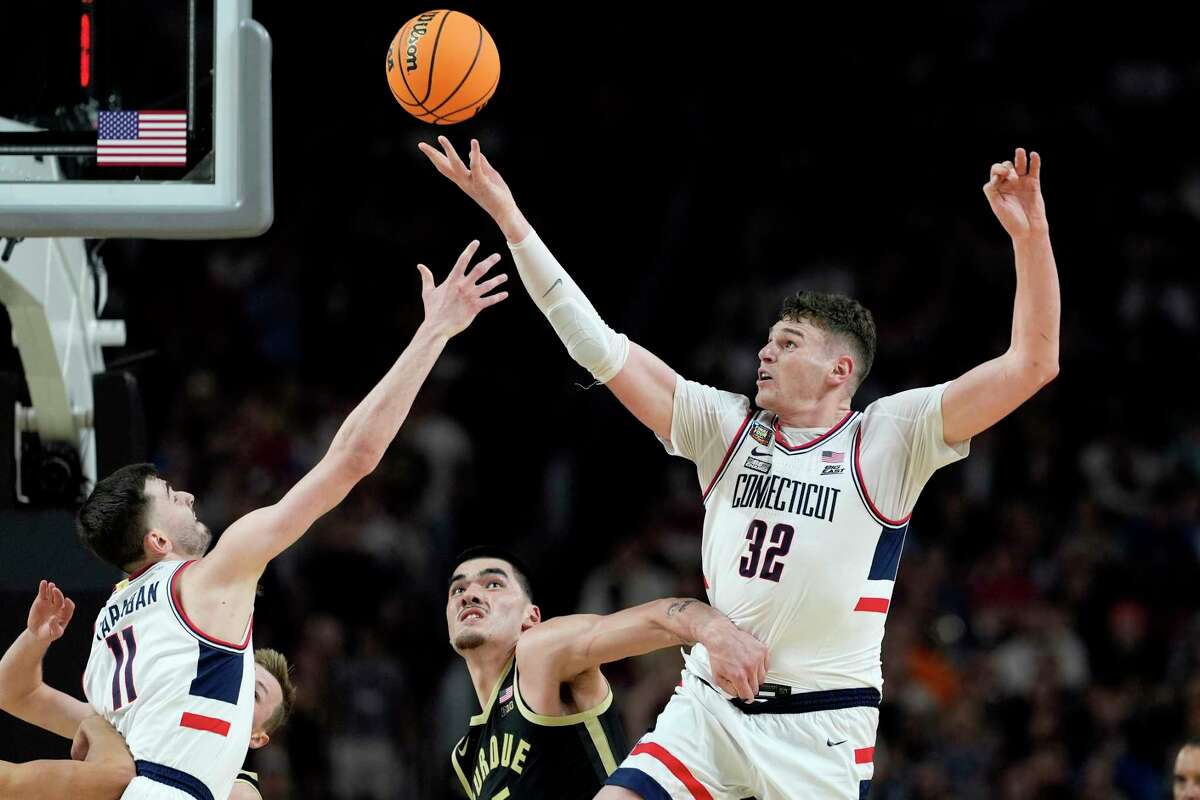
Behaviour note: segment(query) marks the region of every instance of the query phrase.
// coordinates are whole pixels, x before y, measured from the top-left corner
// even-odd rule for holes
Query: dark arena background
[[[503,66],[498,92],[475,120],[438,130],[411,119],[388,94],[383,55],[399,25],[425,8],[394,3],[300,4],[259,0],[253,10],[273,39],[275,225],[261,238],[220,242],[110,239],[108,315],[126,320],[129,342],[107,358],[129,358],[144,401],[150,457],[175,486],[196,493],[199,515],[217,532],[246,511],[278,499],[320,456],[342,418],[393,362],[421,320],[417,261],[441,278],[472,237],[516,279],[502,235],[477,207],[433,170],[415,146],[445,132],[461,151],[477,136],[538,231],[609,323],[693,379],[752,395],[757,355],[784,295],[802,287],[850,293],[874,311],[880,353],[854,408],[883,395],[949,380],[1008,347],[1014,280],[1010,242],[981,193],[990,165],[1022,146],[1042,153],[1044,190],[1062,289],[1061,376],[1031,402],[974,441],[968,460],[938,473],[924,491],[910,528],[884,644],[884,694],[871,798],[1167,798],[1177,746],[1200,733],[1200,417],[1193,388],[1200,344],[1200,61],[1189,26],[1142,3],[1117,8],[1010,1],[783,11],[766,6],[462,3],[494,36]],[[300,692],[295,717],[254,760],[266,798],[456,798],[447,752],[478,707],[464,668],[447,643],[444,590],[453,553],[479,540],[511,544],[527,556],[543,613],[604,612],[667,595],[705,596],[699,567],[701,508],[693,465],[672,457],[602,388],[592,388],[514,279],[511,297],[453,340],[379,469],[265,573],[254,638],[289,655]],[[80,605],[67,636],[47,656],[47,680],[78,694],[90,620],[106,595],[78,544],[9,516],[0,532],[0,640],[20,633],[39,576],[58,580]],[[607,668],[632,741],[649,728],[677,681],[682,659],[671,650]],[[0,717],[0,759],[67,757],[65,742]],[[8,57],[0,92],[19,86]],[[21,372],[15,349],[2,367]]]

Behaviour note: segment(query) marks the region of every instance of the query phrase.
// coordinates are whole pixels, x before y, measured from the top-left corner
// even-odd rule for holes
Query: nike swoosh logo
[[[827,746],[831,747],[839,745],[845,743],[847,740],[844,739],[837,742],[830,741],[827,737],[827,743],[826,741]]]
[[[460,756],[462,756],[466,754],[467,747],[468,743],[465,736],[461,742],[461,746],[457,751]]]
[[[552,285],[542,296],[543,299],[559,285],[562,283],[562,279],[558,278]]]
[[[760,452],[760,450],[757,446],[752,449],[752,455],[760,457],[769,457],[772,455],[772,451],[769,449]]]

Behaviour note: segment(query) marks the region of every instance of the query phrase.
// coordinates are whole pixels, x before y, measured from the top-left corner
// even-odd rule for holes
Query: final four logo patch
[[[759,422],[755,422],[751,424],[750,435],[754,440],[763,445],[768,445],[771,439],[771,429],[767,426]]]

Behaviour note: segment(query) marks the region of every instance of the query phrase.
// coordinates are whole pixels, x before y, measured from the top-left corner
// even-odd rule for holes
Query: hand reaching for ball
[[[438,141],[443,150],[439,150],[424,142],[417,145],[438,171],[453,182],[484,209],[494,219],[503,214],[506,209],[515,204],[510,190],[500,174],[488,161],[481,151],[477,140],[471,139],[470,166],[465,165],[447,137],[439,136]]]

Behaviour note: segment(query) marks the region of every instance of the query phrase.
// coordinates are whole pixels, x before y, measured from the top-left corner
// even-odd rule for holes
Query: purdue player
[[[268,562],[302,536],[314,521],[337,505],[355,484],[374,469],[405,418],[416,393],[449,340],[467,328],[481,310],[506,298],[505,292],[484,296],[507,277],[484,278],[500,258],[496,254],[468,269],[479,243],[471,242],[441,285],[435,285],[430,270],[419,264],[425,317],[411,342],[388,373],[346,419],[321,462],[276,504],[253,511],[232,524],[206,556],[211,534],[195,515],[193,496],[171,486],[149,465],[128,466],[99,482],[78,513],[79,536],[100,558],[130,574],[96,618],[91,654],[83,682],[90,703],[123,734],[133,754],[138,773],[123,797],[209,800],[228,797],[251,735],[254,671],[251,655],[252,610],[258,581]],[[70,737],[79,721],[76,708],[57,706],[29,721]],[[45,650],[34,647],[26,662],[36,669]]]
[[[883,630],[907,526],[918,495],[935,469],[967,456],[970,439],[1011,413],[1057,375],[1060,304],[1058,280],[1040,188],[1040,156],[1017,149],[1013,161],[993,164],[983,192],[1013,243],[1017,281],[1009,350],[948,383],[882,398],[858,413],[850,400],[869,370],[875,353],[875,328],[869,312],[851,298],[803,292],[787,300],[760,353],[755,400],[687,381],[654,355],[611,330],[524,218],[505,182],[472,141],[469,168],[443,136],[440,149],[419,145],[433,165],[487,211],[508,239],[519,275],[529,293],[576,361],[586,368],[675,454],[694,460],[706,510],[701,558],[711,603],[741,628],[762,638],[771,653],[770,687],[755,704],[731,703],[732,688],[715,675],[702,645],[687,658],[683,686],[599,797],[608,798],[779,798],[800,796],[858,798],[869,788],[882,680],[880,658]]]
[[[254,655],[256,674],[254,698],[254,707],[249,748],[253,750],[264,747],[270,742],[271,736],[285,724],[295,703],[296,689],[291,680],[289,664],[285,656],[280,652],[267,648],[256,648]],[[261,796],[257,774],[244,768],[238,772],[229,800],[260,800]]]
[[[453,769],[468,800],[580,799],[592,797],[627,752],[611,689],[600,670],[602,664],[675,645],[703,642],[707,646],[713,670],[745,697],[752,698],[767,672],[766,647],[701,601],[682,599],[660,600],[605,616],[573,615],[542,621],[539,608],[533,604],[527,570],[507,550],[484,546],[463,552],[450,580],[446,611],[450,643],[466,661],[482,711],[470,719],[470,729],[450,753]]]
[[[1173,778],[1172,782],[1173,800],[1200,800],[1200,738],[1194,738],[1187,741],[1177,753],[1173,768]]]

